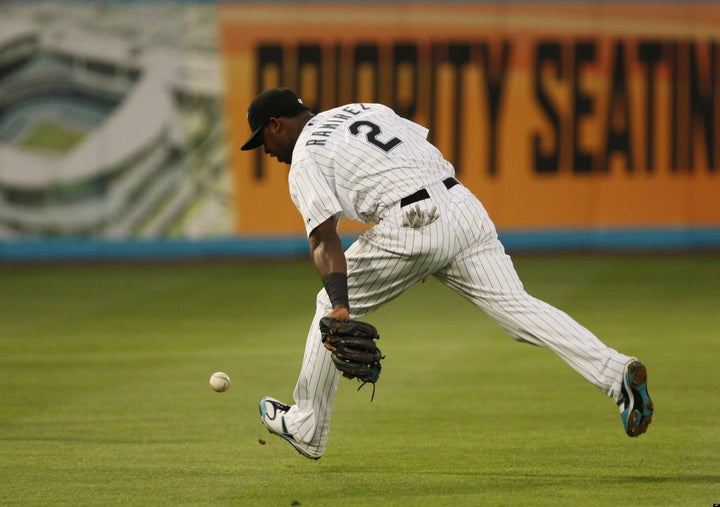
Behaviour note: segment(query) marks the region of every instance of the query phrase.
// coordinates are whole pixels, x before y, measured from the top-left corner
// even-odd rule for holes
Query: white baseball
[[[209,381],[211,388],[217,392],[223,392],[230,388],[230,377],[226,373],[222,372],[217,372],[212,374]]]

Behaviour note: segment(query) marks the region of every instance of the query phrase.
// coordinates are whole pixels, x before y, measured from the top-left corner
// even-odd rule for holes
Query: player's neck
[[[303,129],[305,125],[309,122],[311,118],[315,116],[314,114],[308,111],[299,116],[298,127],[298,136]]]

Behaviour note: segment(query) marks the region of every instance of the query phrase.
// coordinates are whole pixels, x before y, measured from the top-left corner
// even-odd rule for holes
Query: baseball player
[[[288,405],[268,396],[260,401],[261,420],[268,430],[289,442],[301,455],[318,460],[326,450],[333,402],[340,376],[331,359],[332,347],[323,345],[318,323],[325,316],[343,320],[360,318],[381,307],[427,276],[432,276],[483,310],[515,340],[547,348],[617,403],[626,434],[634,438],[645,432],[652,419],[653,404],[647,392],[647,369],[640,361],[612,349],[562,311],[527,294],[482,203],[454,177],[454,168],[426,138],[429,130],[395,114],[389,107],[374,103],[354,103],[313,114],[291,89],[275,88],[260,93],[249,106],[248,119],[252,134],[241,150],[263,147],[266,153],[289,166],[290,196],[304,220],[312,259],[325,287],[317,294],[316,312],[308,333],[301,371],[294,392],[294,404]],[[340,218],[375,224],[344,251],[336,228]]]

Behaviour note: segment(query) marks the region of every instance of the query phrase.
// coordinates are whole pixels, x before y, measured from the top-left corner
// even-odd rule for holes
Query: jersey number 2
[[[389,152],[396,146],[402,142],[399,138],[393,137],[386,142],[380,141],[377,137],[381,132],[380,128],[377,124],[363,120],[352,123],[349,127],[350,132],[355,136],[359,135],[361,127],[368,127],[369,129],[365,134],[366,140],[371,144],[379,148],[385,152]]]

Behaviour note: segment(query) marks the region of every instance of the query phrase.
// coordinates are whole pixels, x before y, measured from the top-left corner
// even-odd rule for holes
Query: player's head
[[[280,118],[293,118],[305,112],[309,112],[309,108],[303,104],[302,100],[291,90],[286,88],[273,88],[264,91],[255,97],[250,106],[247,113],[248,121],[252,134],[240,150],[251,150],[259,147],[266,143],[265,134],[266,127],[270,125],[275,128],[271,129],[276,133]],[[281,162],[280,155],[266,145],[266,151],[276,156]],[[272,139],[268,139],[268,144],[272,143]],[[296,139],[292,139],[293,145]],[[268,137],[272,138],[272,133]]]

